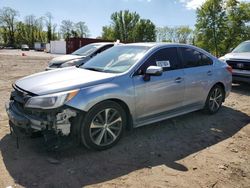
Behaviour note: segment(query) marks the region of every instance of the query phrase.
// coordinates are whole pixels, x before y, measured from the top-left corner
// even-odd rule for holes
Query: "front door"
[[[169,111],[177,109],[181,107],[183,102],[184,96],[185,82],[184,77],[184,73],[179,60],[176,48],[171,47],[158,50],[145,61],[134,76],[133,79],[135,91],[136,116],[136,120],[139,124],[145,121],[149,120]],[[148,67],[153,65],[156,66],[162,66],[164,71],[161,76],[151,76],[150,80],[146,81],[143,79],[145,72]]]

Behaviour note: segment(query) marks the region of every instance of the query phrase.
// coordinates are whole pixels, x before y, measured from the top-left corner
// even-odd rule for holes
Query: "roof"
[[[144,42],[140,43],[130,43],[125,45],[136,46],[143,46],[152,48],[153,47],[168,46],[174,46],[172,45],[177,46],[191,46],[191,45],[179,43],[175,43],[163,42]]]

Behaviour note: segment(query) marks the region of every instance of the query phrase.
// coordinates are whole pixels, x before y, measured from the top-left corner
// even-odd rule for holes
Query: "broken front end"
[[[11,132],[15,131],[16,129],[25,131],[27,134],[38,132],[45,132],[49,131],[61,136],[67,136],[71,133],[73,128],[72,124],[73,118],[77,116],[78,111],[63,104],[72,98],[76,95],[78,91],[74,91],[66,92],[50,95],[36,96],[36,95],[23,90],[17,86],[13,86],[14,89],[11,93],[10,101],[6,105],[6,110],[9,117],[10,127]]]

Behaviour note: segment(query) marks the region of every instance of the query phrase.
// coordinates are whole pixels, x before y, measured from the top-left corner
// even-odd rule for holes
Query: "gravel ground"
[[[32,139],[24,137],[20,138],[20,149],[16,148],[15,138],[9,134],[8,120],[4,105],[9,97],[12,83],[19,78],[43,70],[53,55],[39,52],[32,52],[23,57],[18,51],[14,53],[0,51],[0,150],[0,187],[84,187],[184,187],[209,187],[213,188],[228,187],[250,187],[250,85],[243,84],[239,85],[233,85],[231,93],[221,110],[215,115],[207,115],[199,111],[154,124],[139,128],[126,133],[118,145],[108,150],[99,152],[91,151],[75,145],[58,152],[47,152],[41,138]]]

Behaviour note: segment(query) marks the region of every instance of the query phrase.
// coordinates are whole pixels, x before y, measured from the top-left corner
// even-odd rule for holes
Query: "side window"
[[[138,71],[137,75],[138,74],[144,74],[149,66],[162,66],[164,71],[173,70],[181,68],[181,65],[178,57],[177,48],[172,48],[174,47],[170,48],[161,49],[156,52],[149,57],[143,64]]]
[[[212,64],[212,60],[204,54],[200,52],[190,48],[180,48],[182,55],[184,66],[186,68],[201,66],[210,65]]]

